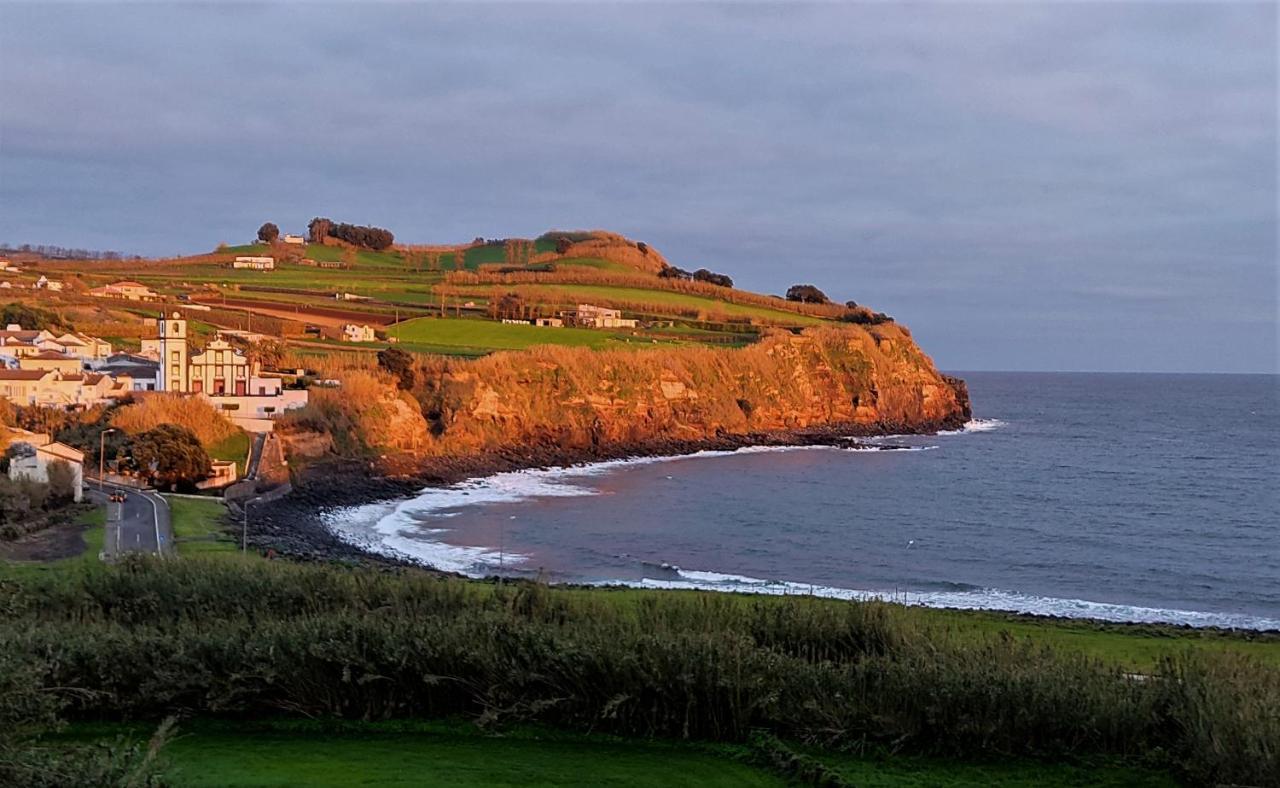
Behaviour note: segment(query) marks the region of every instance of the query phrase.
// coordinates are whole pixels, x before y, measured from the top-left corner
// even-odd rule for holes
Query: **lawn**
[[[512,350],[550,344],[597,348],[623,346],[624,338],[611,332],[576,328],[556,328],[468,319],[417,318],[389,327],[388,333],[406,344],[404,349],[419,350],[418,345],[467,348],[486,350],[505,349]]]
[[[239,430],[221,442],[205,448],[211,459],[236,461],[238,475],[243,475],[245,471],[245,465],[251,441],[250,435],[242,430]]]
[[[492,734],[463,723],[408,721],[373,723],[322,721],[255,721],[231,723],[200,720],[180,724],[177,735],[163,751],[167,777],[175,786],[345,786],[349,785],[536,786],[781,786],[795,784],[751,758],[746,746],[625,739],[609,736],[574,734],[530,726]],[[905,757],[857,757],[810,750],[809,754],[858,786],[944,786],[948,788],[977,788],[981,786],[1175,786],[1164,774],[1111,765],[1057,765],[1014,760],[994,764]],[[76,740],[117,735],[121,725],[75,725],[65,737]],[[135,726],[124,729],[129,738],[144,738],[147,730]]]
[[[220,499],[179,496],[164,496],[169,506],[176,548],[179,556],[186,557],[216,553],[239,553],[239,546],[223,527],[228,512]]]

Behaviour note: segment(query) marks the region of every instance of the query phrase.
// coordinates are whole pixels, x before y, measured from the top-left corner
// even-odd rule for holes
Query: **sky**
[[[548,229],[605,228],[648,242],[679,267],[721,270],[747,289],[779,294],[794,283],[814,283],[836,300],[854,300],[897,317],[943,369],[1277,372],[1277,11],[1274,3],[726,4],[67,4],[0,4],[0,243],[42,243],[152,255],[192,253],[250,239],[264,220],[298,233],[314,215],[387,227],[406,242],[441,243],[484,237],[530,237]]]

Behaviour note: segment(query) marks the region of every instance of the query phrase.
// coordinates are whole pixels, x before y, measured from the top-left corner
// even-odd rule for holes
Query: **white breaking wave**
[[[703,571],[677,570],[678,580],[647,578],[629,583],[606,581],[598,585],[623,585],[646,588],[698,590],[776,595],[805,595],[848,600],[878,600],[925,607],[999,611],[1071,618],[1083,618],[1124,623],[1147,623],[1261,630],[1280,630],[1280,619],[1241,614],[1180,610],[1037,596],[996,589],[937,591],[891,591],[860,590],[784,581],[771,581],[739,575]]]
[[[836,446],[817,445],[813,446],[749,446],[734,450],[708,450],[685,455],[628,458],[571,466],[506,472],[473,479],[449,486],[424,488],[416,497],[399,502],[383,502],[323,511],[319,519],[339,538],[362,549],[474,577],[482,577],[500,565],[518,565],[528,560],[528,556],[487,548],[452,545],[423,537],[449,532],[448,528],[429,526],[435,521],[457,516],[461,508],[494,504],[506,504],[541,498],[589,496],[601,494],[593,487],[572,483],[572,479],[596,477],[623,467],[675,460],[721,457],[742,454],[808,450],[842,450]]]
[[[938,435],[956,435],[970,433],[990,432],[1007,426],[1007,423],[999,419],[972,419],[965,424],[961,429],[955,430],[938,431]]]

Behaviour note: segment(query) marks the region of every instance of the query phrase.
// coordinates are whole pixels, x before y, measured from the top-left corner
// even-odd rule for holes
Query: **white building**
[[[56,292],[64,289],[64,283],[54,280],[49,280],[46,276],[42,275],[37,281],[35,285],[35,289],[45,289]]]
[[[232,267],[236,269],[269,270],[273,270],[275,266],[274,258],[266,256],[238,256],[233,260]]]
[[[589,304],[578,304],[576,309],[562,313],[565,322],[577,326],[593,328],[635,328],[638,324],[638,320],[622,318],[620,310],[601,307]]]
[[[375,330],[368,325],[345,324],[343,328],[342,340],[352,342],[371,342],[376,341],[376,337]]]
[[[65,462],[72,472],[73,498],[77,503],[82,500],[84,454],[73,447],[53,441],[47,434],[36,433],[10,428],[9,445],[26,444],[30,451],[19,449],[10,460],[8,475],[11,480],[27,480],[42,483],[49,483],[49,466],[55,462]]]
[[[299,245],[297,246],[305,245],[306,242],[304,237],[300,235],[287,234],[283,236],[283,243],[291,245]]]

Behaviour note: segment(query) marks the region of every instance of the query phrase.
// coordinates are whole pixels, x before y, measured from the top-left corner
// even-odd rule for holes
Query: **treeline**
[[[391,231],[382,228],[334,222],[327,218],[315,217],[308,225],[309,236],[312,243],[323,243],[325,238],[332,237],[360,247],[376,250],[382,250],[390,247],[394,241],[394,236]]]
[[[7,585],[0,622],[0,646],[11,697],[55,696],[62,718],[160,720],[173,713],[246,719],[283,715],[367,720],[466,717],[496,727],[533,723],[631,736],[739,742],[757,731],[819,748],[868,748],[963,759],[1112,757],[1174,770],[1192,784],[1274,785],[1280,782],[1280,669],[1234,653],[1174,652],[1140,680],[1095,659],[1004,633],[956,632],[911,609],[885,603],[667,592],[584,592],[526,583],[492,586],[413,571],[393,572],[327,566],[184,561],[132,562],[63,579],[35,575]]]
[[[668,265],[658,272],[659,278],[703,282],[723,288],[733,288],[733,280],[727,275],[713,272],[703,267],[692,272],[676,267]]]
[[[108,250],[92,250],[81,248],[72,248],[43,244],[23,244],[16,246],[8,244],[0,244],[0,254],[34,254],[49,259],[96,260],[115,261],[129,259],[140,260],[142,256],[134,255],[126,255],[116,251]]]

